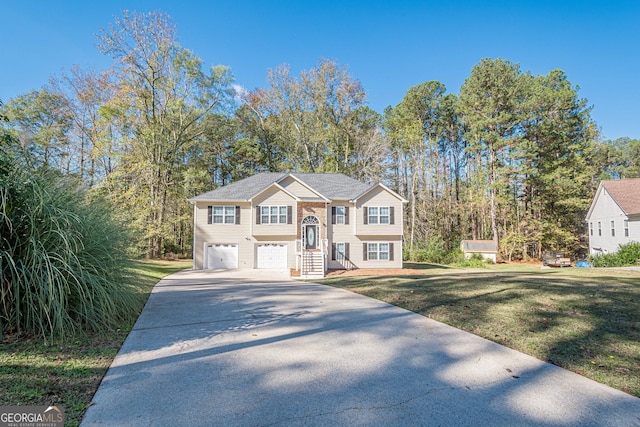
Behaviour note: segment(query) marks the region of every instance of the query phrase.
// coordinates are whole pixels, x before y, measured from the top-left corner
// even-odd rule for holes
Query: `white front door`
[[[287,244],[262,244],[257,246],[257,259],[256,268],[261,269],[287,269]]]
[[[205,269],[237,269],[238,265],[238,244],[209,244],[206,248],[206,260]]]

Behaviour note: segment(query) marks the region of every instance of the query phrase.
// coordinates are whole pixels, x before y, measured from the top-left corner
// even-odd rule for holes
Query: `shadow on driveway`
[[[313,283],[294,282],[275,274],[236,272],[221,273],[183,272],[166,277],[156,286],[144,310],[103,381],[81,425],[236,426],[302,425],[474,425],[619,426],[640,424],[640,399],[636,398],[541,361],[413,313],[351,292]]]

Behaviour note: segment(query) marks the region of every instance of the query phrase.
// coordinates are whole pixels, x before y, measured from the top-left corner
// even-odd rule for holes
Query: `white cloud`
[[[236,99],[243,99],[241,98],[250,92],[243,86],[235,84],[232,84],[232,88],[234,89]]]

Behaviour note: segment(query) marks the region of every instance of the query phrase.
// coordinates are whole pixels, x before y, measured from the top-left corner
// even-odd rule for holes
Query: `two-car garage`
[[[237,269],[239,257],[239,245],[236,243],[211,243],[206,245],[205,250],[205,269]],[[286,269],[288,265],[287,261],[288,249],[286,243],[264,243],[255,246],[255,268],[262,269]]]

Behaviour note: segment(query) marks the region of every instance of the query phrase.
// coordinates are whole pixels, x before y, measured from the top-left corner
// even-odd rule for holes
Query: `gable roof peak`
[[[586,216],[587,221],[591,220],[595,208],[603,192],[606,193],[618,206],[622,211],[626,215],[640,214],[640,178],[631,178],[633,179],[610,180],[601,180]]]
[[[369,187],[367,184],[341,173],[300,173],[295,172],[288,174],[293,178],[297,180],[326,199],[331,200],[349,200],[357,196],[360,192]]]
[[[635,214],[640,213],[640,178],[629,178],[631,179],[609,180],[603,180],[600,184],[620,207],[626,215]]]

